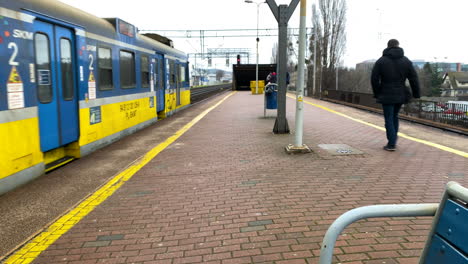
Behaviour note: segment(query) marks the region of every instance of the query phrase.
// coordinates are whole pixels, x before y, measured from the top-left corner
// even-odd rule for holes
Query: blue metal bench
[[[423,204],[379,205],[367,206],[354,209],[345,213],[335,220],[326,233],[322,243],[319,264],[328,264],[332,263],[333,250],[337,239],[340,234],[346,227],[352,223],[365,218],[386,217],[404,217],[427,216],[435,216],[425,247],[420,258],[420,264],[468,264],[468,189],[463,187],[455,182],[450,182],[446,184],[446,189],[440,204]]]

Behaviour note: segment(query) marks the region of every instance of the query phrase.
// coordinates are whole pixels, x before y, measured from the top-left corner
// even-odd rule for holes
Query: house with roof
[[[445,97],[455,97],[468,96],[468,72],[448,72],[444,75],[443,80],[443,82],[441,86],[441,95]]]

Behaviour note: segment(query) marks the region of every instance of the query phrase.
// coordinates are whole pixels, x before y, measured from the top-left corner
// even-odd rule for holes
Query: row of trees
[[[312,5],[312,19],[314,31],[310,39],[310,46],[309,48],[311,56],[308,62],[308,91],[310,95],[319,95],[320,91],[337,87],[341,90],[352,91],[366,93],[372,93],[370,82],[370,76],[371,66],[366,70],[344,69],[339,67],[340,62],[344,54],[346,45],[346,15],[347,11],[346,0],[319,0],[317,5]],[[442,82],[442,77],[441,73],[436,71],[436,67],[426,63],[422,69],[418,69],[418,73],[421,89],[422,96],[439,96]],[[314,64],[316,66],[314,79],[313,73]]]
[[[319,0],[317,5],[313,3],[312,10],[312,17],[314,32],[310,38],[310,58],[306,59],[309,74],[307,86],[309,96],[313,94],[318,95],[320,90],[319,87],[330,87],[334,86],[335,82],[334,76],[339,63],[345,51],[346,39],[346,33],[345,29],[346,21],[346,0]],[[295,71],[297,67],[293,58],[297,56],[295,51],[293,41],[288,33],[287,57],[288,55],[287,70],[291,72]],[[277,52],[278,46],[276,43],[272,49],[271,63],[276,63],[277,59]],[[317,65],[315,82],[317,87],[316,91],[312,91],[313,83],[314,79],[312,73],[313,65]]]
[[[338,84],[339,90],[344,91],[364,93],[372,93],[372,91],[370,83],[371,67],[367,69],[352,69],[340,68],[338,71]],[[436,71],[436,67],[427,63],[426,63],[422,69],[417,69],[417,71],[420,83],[421,95],[429,97],[439,97],[441,92],[440,88],[443,81],[443,77],[442,73]]]
[[[346,45],[346,15],[347,11],[346,0],[319,0],[317,5],[313,3],[312,10],[313,33],[310,39],[310,44],[309,49],[311,55],[309,61],[308,94],[318,95],[321,87],[334,87],[336,71],[344,54]],[[314,65],[316,66],[315,73],[315,78],[313,78],[313,69]]]
[[[346,0],[318,0],[318,5],[313,3],[312,8],[313,33],[310,37],[309,42],[310,57],[306,61],[308,70],[307,87],[309,95],[319,96],[320,92],[327,89],[333,89],[338,86],[340,90],[366,93],[372,93],[370,82],[370,73],[372,66],[365,69],[352,69],[338,68],[344,54],[346,45],[346,21],[347,7]],[[434,67],[427,63],[422,69],[418,69],[418,75],[420,80],[421,92],[422,96],[439,96],[442,79],[441,73],[437,72]],[[290,72],[295,71],[296,65],[293,59],[295,54],[293,42],[290,37],[288,40],[288,60],[287,67]],[[277,53],[277,44],[272,51],[272,63],[276,63]],[[314,66],[315,68],[315,77],[314,74]]]
[[[435,97],[440,96],[441,92],[441,86],[443,82],[443,78],[442,74],[444,73],[437,72],[436,67],[434,67],[428,63],[426,63],[423,68],[423,69],[419,71],[419,75],[418,75],[420,80],[421,90],[423,96],[431,96]]]

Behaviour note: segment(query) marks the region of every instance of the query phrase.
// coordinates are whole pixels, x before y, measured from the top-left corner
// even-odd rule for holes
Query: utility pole
[[[294,145],[289,144],[286,148],[287,153],[307,153],[311,152],[310,148],[307,145],[303,144],[303,109],[304,79],[305,57],[305,48],[306,38],[305,34],[306,14],[306,0],[301,0],[300,11],[299,51],[298,62],[297,76],[296,95],[296,111],[295,134],[295,141]]]
[[[314,40],[313,43],[314,52],[313,57],[314,55],[313,61],[314,59],[313,66],[313,95],[311,96],[315,96],[316,94],[316,71],[317,65],[316,67],[317,59],[316,54],[317,38],[316,29],[314,26],[313,31]]]
[[[201,56],[202,61],[204,58],[204,31],[202,30],[200,30],[200,37],[201,53],[202,55]]]
[[[336,67],[335,71],[336,69],[336,76],[335,80],[336,84],[335,82],[336,88],[337,91],[338,89],[338,78],[339,64],[334,67]]]
[[[291,0],[290,5],[277,5],[275,0],[266,0],[274,16],[278,23],[278,30],[279,34],[278,41],[278,71],[278,96],[277,94],[278,105],[277,116],[273,130],[274,134],[285,134],[290,132],[286,116],[286,78],[287,58],[286,54],[287,50],[287,34],[288,22],[300,0]]]
[[[259,8],[262,3],[266,3],[264,2],[254,2],[251,0],[245,0],[246,3],[255,3],[257,6],[257,28],[256,47],[256,89],[255,94],[258,94],[258,71],[259,53],[258,49],[259,43],[259,36],[258,32],[259,24]]]

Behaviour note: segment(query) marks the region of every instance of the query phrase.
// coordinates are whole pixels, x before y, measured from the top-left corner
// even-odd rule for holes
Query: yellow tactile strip
[[[427,145],[438,149],[458,155],[463,157],[468,158],[468,153],[466,152],[455,149],[436,143],[420,139],[407,135],[403,133],[399,132],[398,135],[403,138]],[[354,121],[377,129],[385,132],[385,128],[383,127],[378,126],[368,122],[355,118],[342,113],[331,109],[324,106],[309,102],[310,101],[303,101],[306,103],[313,106],[327,111],[338,115],[349,119]],[[295,99],[292,95],[288,95],[288,97]]]

